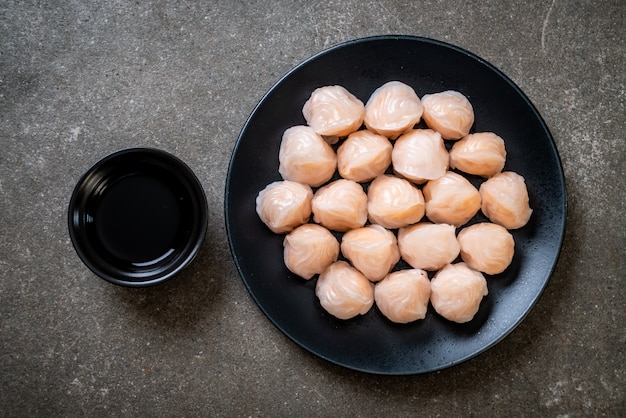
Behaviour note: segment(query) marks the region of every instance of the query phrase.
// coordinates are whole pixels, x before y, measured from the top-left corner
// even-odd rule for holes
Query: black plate
[[[536,109],[522,91],[500,71],[480,58],[455,46],[429,39],[404,36],[383,36],[355,40],[325,50],[297,66],[274,85],[256,107],[242,130],[231,159],[226,186],[225,206],[226,226],[235,263],[250,294],[269,319],[286,335],[305,349],[333,363],[356,370],[379,374],[402,375],[423,373],[442,369],[470,359],[496,344],[519,324],[538,300],[548,281],[556,263],[564,235],[566,211],[566,189],[560,160],[550,132]],[[271,233],[255,214],[255,197],[271,181],[281,180],[278,171],[278,151],[283,131],[290,126],[306,123],[300,110],[312,91],[319,86],[338,84],[344,86],[364,102],[377,87],[390,80],[399,80],[412,86],[419,96],[449,89],[458,90],[468,97],[475,109],[474,131],[492,131],[505,138],[508,154],[505,169],[516,171],[525,177],[534,213],[526,227],[512,232],[516,241],[516,253],[512,264],[504,273],[488,279],[490,294],[483,300],[479,312],[470,323],[457,324],[441,319],[430,306],[426,319],[405,325],[392,324],[374,307],[367,315],[346,321],[339,320],[324,312],[314,294],[315,279],[306,282],[290,273],[282,262],[282,236]]]

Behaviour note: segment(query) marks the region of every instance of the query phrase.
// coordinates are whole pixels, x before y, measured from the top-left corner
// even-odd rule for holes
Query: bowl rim
[[[143,287],[152,286],[166,281],[172,278],[192,262],[198,253],[204,241],[208,227],[208,206],[206,194],[199,179],[188,165],[178,157],[166,151],[151,147],[128,147],[110,153],[94,162],[80,177],[73,188],[68,207],[67,217],[69,233],[72,244],[81,261],[95,274],[102,279],[114,284],[127,287]],[[117,161],[128,157],[133,154],[146,159],[141,162],[147,166],[158,164],[169,175],[184,183],[192,199],[192,206],[194,217],[193,222],[194,226],[188,240],[177,256],[172,259],[160,268],[132,274],[121,269],[108,269],[106,263],[96,262],[95,253],[90,247],[84,228],[86,212],[83,206],[86,200],[98,188],[88,185],[89,181],[99,173],[111,167]],[[122,170],[115,177],[122,177],[127,170]]]

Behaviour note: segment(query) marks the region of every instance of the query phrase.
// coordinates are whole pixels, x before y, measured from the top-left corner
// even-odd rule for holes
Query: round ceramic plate
[[[376,374],[403,375],[435,371],[463,362],[489,349],[511,332],[525,317],[539,298],[548,282],[560,252],[565,227],[566,193],[561,163],[551,134],[538,112],[522,91],[504,74],[481,58],[455,46],[429,39],[404,36],[383,36],[354,40],[325,50],[298,65],[275,84],[260,101],[243,128],[232,155],[225,191],[226,226],[233,257],[244,283],[252,297],[271,322],[296,343],[317,356],[347,368]],[[462,325],[450,322],[437,315],[430,305],[425,319],[403,325],[389,322],[375,306],[366,314],[347,321],[336,319],[322,309],[314,293],[316,278],[306,281],[289,272],[283,262],[283,236],[274,234],[260,221],[255,211],[255,197],[266,185],[281,178],[278,172],[278,154],[282,133],[291,126],[305,124],[301,109],[314,89],[327,85],[342,85],[364,102],[377,87],[390,80],[399,80],[413,87],[419,96],[450,89],[460,91],[470,99],[475,111],[474,132],[493,131],[505,139],[507,154],[506,170],[516,171],[525,177],[533,213],[528,225],[512,232],[516,242],[516,252],[512,263],[504,273],[488,278],[489,292],[473,320]],[[480,213],[470,223],[486,219]]]

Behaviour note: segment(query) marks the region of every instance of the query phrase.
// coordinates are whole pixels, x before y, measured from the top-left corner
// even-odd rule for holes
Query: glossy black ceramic
[[[82,261],[95,273],[102,278],[116,284],[134,287],[153,285],[168,280],[190,263],[200,248],[206,233],[208,215],[206,197],[199,181],[189,167],[176,157],[164,151],[148,148],[132,148],[119,151],[100,160],[82,176],[75,188],[70,201],[68,217],[70,235],[75,248]]]
[[[260,308],[283,333],[311,353],[347,368],[377,374],[417,374],[442,369],[467,360],[485,351],[501,340],[521,322],[537,301],[548,282],[560,252],[565,227],[566,209],[566,189],[560,159],[548,128],[525,94],[504,74],[481,58],[460,48],[434,40],[404,36],[382,36],[351,41],[323,51],[297,66],[276,83],[260,101],[243,128],[233,153],[226,186],[225,203],[226,225],[233,257],[245,285]],[[452,323],[438,316],[430,306],[425,319],[404,325],[391,323],[374,307],[366,315],[345,321],[334,318],[323,310],[314,294],[315,280],[304,281],[288,271],[282,261],[282,236],[273,234],[259,219],[255,212],[255,197],[268,183],[281,179],[278,170],[278,151],[283,131],[291,126],[306,123],[301,112],[302,106],[315,88],[327,85],[341,84],[364,102],[376,88],[389,80],[399,80],[412,86],[419,96],[449,89],[460,91],[470,99],[475,111],[474,131],[493,131],[505,139],[508,156],[505,170],[514,170],[525,177],[533,211],[529,224],[512,232],[516,242],[516,252],[511,266],[501,274],[488,278],[489,294],[483,301],[475,318],[467,324]],[[480,213],[470,223],[486,219]],[[481,180],[472,177],[472,182],[478,186]]]

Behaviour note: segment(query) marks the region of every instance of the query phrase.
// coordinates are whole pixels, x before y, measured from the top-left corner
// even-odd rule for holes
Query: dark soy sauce
[[[95,231],[105,250],[118,260],[140,267],[155,264],[164,259],[176,250],[176,242],[181,222],[182,210],[181,212],[182,197],[178,196],[174,189],[157,177],[141,173],[137,173],[119,179],[105,189],[93,216]]]

